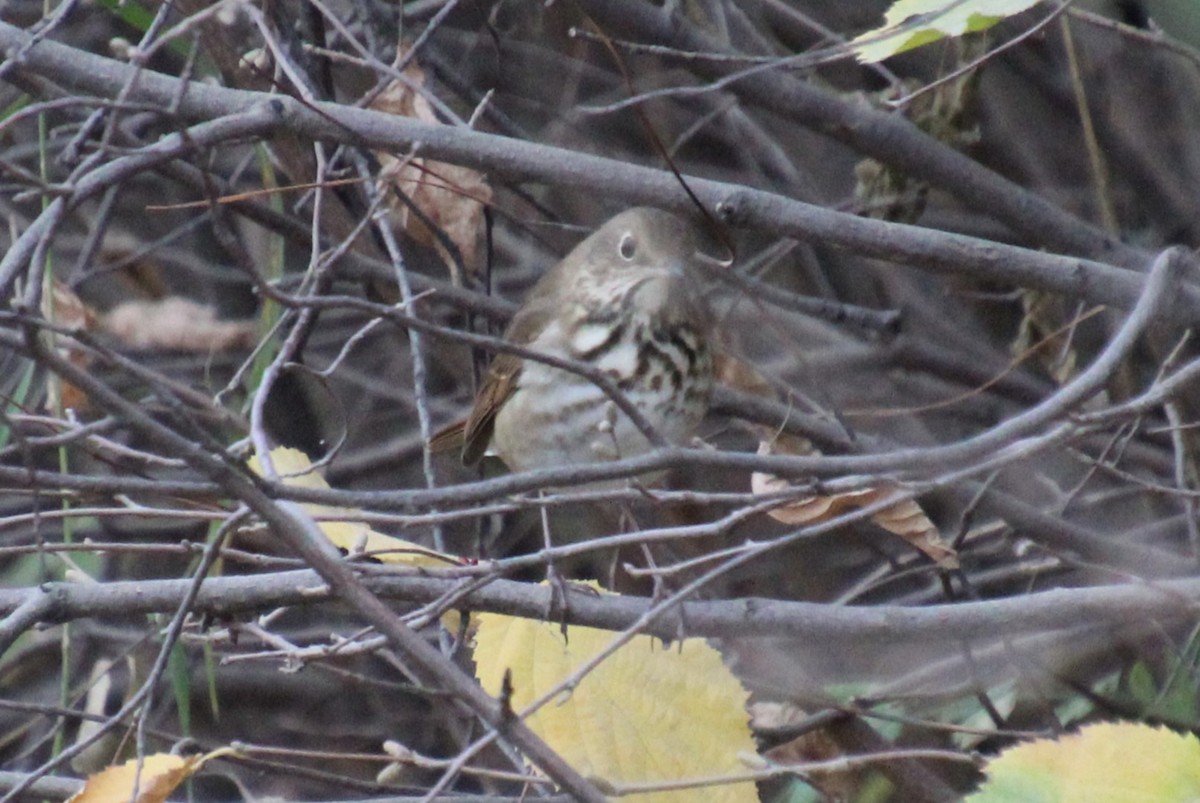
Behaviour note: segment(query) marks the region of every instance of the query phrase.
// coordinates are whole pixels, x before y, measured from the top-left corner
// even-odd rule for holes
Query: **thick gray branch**
[[[380,112],[329,103],[305,104],[290,98],[194,83],[181,95],[178,78],[143,70],[127,100],[173,108],[186,120],[205,120],[237,114],[267,100],[278,115],[278,129],[316,140],[334,141],[400,152],[417,146],[423,155],[475,168],[510,179],[564,184],[637,203],[651,204],[687,213],[691,204],[671,173],[578,152],[450,126],[430,125]],[[741,185],[691,178],[687,179],[698,197],[733,225],[758,228],[802,240],[816,240],[865,255],[939,273],[968,274],[980,280],[995,281],[1071,295],[1091,303],[1127,308],[1137,302],[1144,278],[1136,272],[1093,261],[1055,255],[954,234],[856,217]],[[24,49],[15,69],[53,78],[72,89],[112,98],[130,83],[132,66],[45,40],[29,46],[29,34],[0,22],[0,47],[11,53]],[[1183,284],[1175,314],[1200,318],[1200,288]],[[1143,252],[1143,263],[1148,265],[1153,256]]]
[[[723,601],[687,601],[658,616],[645,631],[670,640],[684,633],[695,637],[796,638],[828,646],[867,643],[890,644],[912,641],[943,643],[986,636],[1014,636],[1085,627],[1107,627],[1141,621],[1195,618],[1200,600],[1200,579],[1044,591],[1014,598],[918,607],[894,606],[857,607],[751,598]],[[7,614],[26,606],[40,608],[50,620],[63,621],[99,615],[133,615],[174,610],[188,590],[191,580],[172,580],[109,582],[102,585],[59,583],[33,588],[0,590],[0,613]],[[286,605],[307,605],[328,601],[336,596],[315,572],[304,571],[206,579],[193,608],[198,614],[231,615]],[[550,608],[552,589],[498,579],[462,597],[462,608],[541,619]],[[622,631],[644,616],[653,601],[636,597],[575,593],[563,615],[569,623]],[[457,590],[463,581],[425,576],[400,577],[373,573],[362,578],[363,585],[381,597],[415,603],[432,603]]]

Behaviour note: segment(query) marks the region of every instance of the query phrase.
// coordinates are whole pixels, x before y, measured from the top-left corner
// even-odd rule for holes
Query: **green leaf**
[[[860,35],[850,42],[860,62],[873,63],[946,37],[955,37],[989,28],[1002,19],[1024,11],[1036,4],[1040,0],[897,0],[886,13],[884,25]]]
[[[1055,706],[1055,714],[1058,720],[1066,726],[1074,725],[1092,714],[1096,710],[1096,705],[1092,698],[1082,694],[1073,694]],[[1121,671],[1113,671],[1092,684],[1090,690],[1096,695],[1103,697],[1110,697],[1115,696],[1119,688],[1121,677]]]
[[[1197,667],[1200,662],[1200,639],[1194,633],[1182,653],[1173,657],[1169,664],[1169,671],[1163,688],[1157,700],[1154,713],[1166,719],[1184,722],[1195,721],[1198,706],[1197,691]]]
[[[130,27],[143,34],[149,29],[156,15],[146,7],[132,0],[97,0],[97,5],[115,15]],[[173,51],[185,58],[189,55],[187,43],[182,40],[174,39],[166,45]]]
[[[34,363],[30,362],[25,365],[16,386],[10,393],[5,405],[7,412],[20,412],[31,391],[35,368]],[[7,425],[0,423],[0,448],[8,445],[11,435],[10,429]]]
[[[1139,661],[1130,669],[1127,681],[1127,688],[1133,699],[1145,710],[1150,710],[1158,696],[1158,687],[1151,671],[1143,661]]]
[[[1199,644],[1197,638],[1193,637],[1182,653],[1170,656],[1163,681],[1159,681],[1144,661],[1139,661],[1130,669],[1127,681],[1128,693],[1145,717],[1156,717],[1175,722],[1190,722],[1195,720],[1200,702],[1197,695],[1196,676]]]
[[[873,702],[864,708],[863,715],[864,719],[876,732],[889,741],[897,741],[905,724],[898,719],[889,719],[888,715],[900,718],[909,713],[900,703],[884,701],[882,702]],[[832,684],[824,689],[831,698],[848,706],[859,707],[861,698],[871,698],[874,689],[871,685],[863,683],[848,683],[844,684]],[[871,713],[877,713],[884,716],[871,716]]]
[[[220,720],[220,709],[217,685],[217,668],[215,654],[211,644],[206,641],[203,647],[203,653],[209,703],[214,723]]]
[[[776,797],[770,799],[769,803],[820,803],[823,799],[821,795],[817,790],[797,779],[790,779],[781,793]]]
[[[168,674],[177,710],[181,733],[189,736],[191,732],[190,721],[190,675],[186,653],[182,644],[176,642],[173,646],[168,659]]]

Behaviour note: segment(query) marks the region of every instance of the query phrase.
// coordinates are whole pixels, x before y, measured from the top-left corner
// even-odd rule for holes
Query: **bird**
[[[714,362],[710,344],[711,314],[700,291],[701,235],[697,225],[671,212],[640,206],[617,214],[588,236],[534,284],[503,334],[503,340],[549,357],[582,363],[607,377],[666,444],[684,444],[693,437],[707,411],[714,382]],[[486,453],[495,454],[512,471],[573,467],[639,456],[650,451],[654,444],[595,381],[569,369],[502,352],[493,359],[481,383],[468,418],[435,435],[435,442],[461,442],[463,463],[474,464]],[[610,482],[589,483],[590,488],[615,486]]]

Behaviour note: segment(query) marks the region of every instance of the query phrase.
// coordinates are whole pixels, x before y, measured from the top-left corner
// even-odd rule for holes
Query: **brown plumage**
[[[636,208],[617,215],[582,242],[535,284],[503,335],[506,340],[559,358],[579,360],[606,372],[653,427],[671,443],[687,441],[705,413],[712,384],[712,360],[706,344],[708,315],[697,288],[698,234],[692,225],[675,215],[655,209]],[[465,424],[448,428],[435,437],[435,447],[444,448],[462,436],[462,460],[473,464],[491,447],[512,470],[555,467],[635,456],[650,449],[649,441],[594,383],[574,373],[508,354],[498,354],[489,368]]]

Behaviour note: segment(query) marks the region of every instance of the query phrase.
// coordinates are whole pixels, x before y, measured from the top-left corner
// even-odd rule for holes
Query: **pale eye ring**
[[[632,233],[626,232],[621,238],[618,245],[618,251],[623,260],[630,261],[636,256],[637,247],[637,243],[636,239]]]

